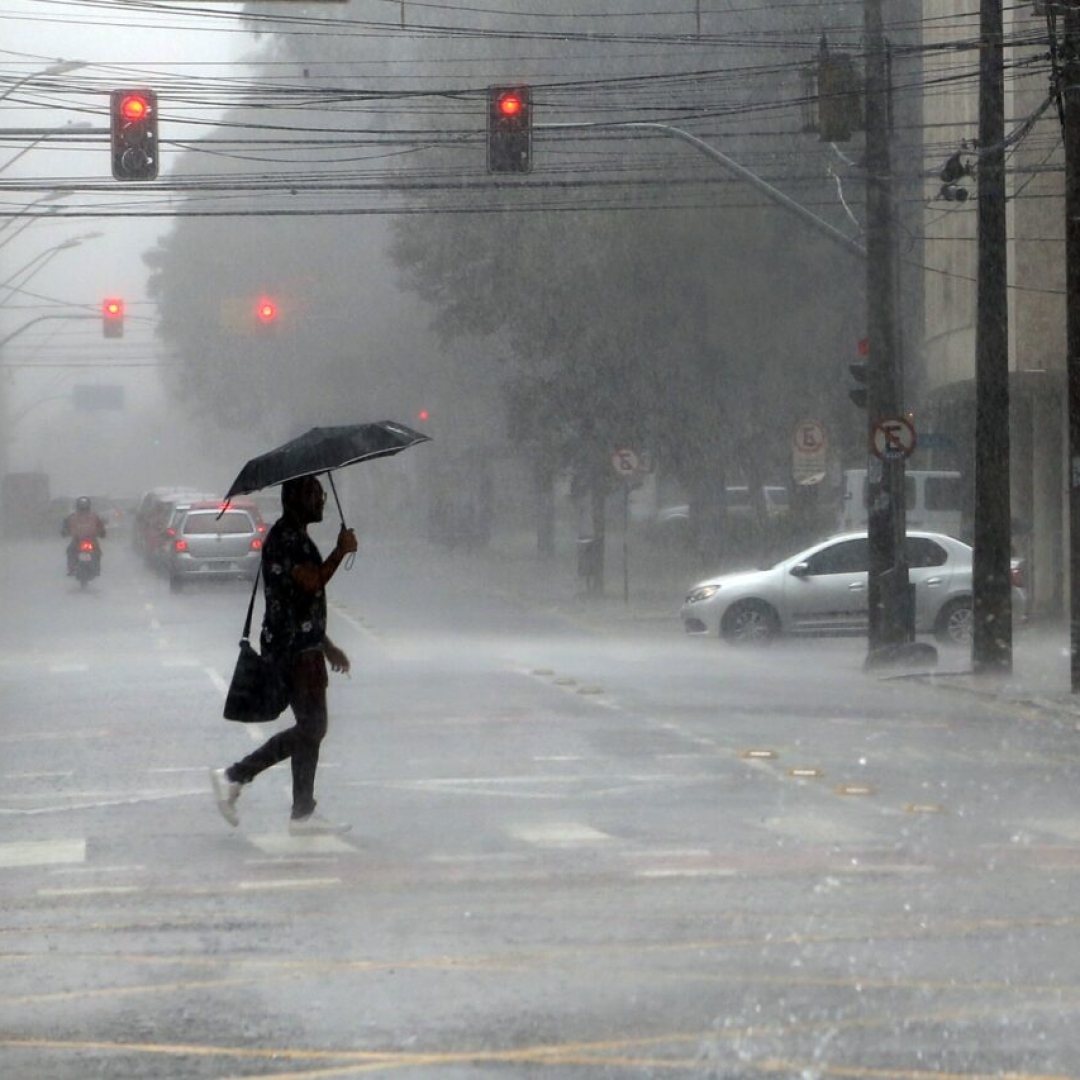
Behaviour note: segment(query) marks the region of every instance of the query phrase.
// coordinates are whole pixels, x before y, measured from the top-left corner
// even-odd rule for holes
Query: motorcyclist
[[[68,575],[74,575],[79,542],[86,539],[96,540],[106,537],[106,525],[99,515],[92,510],[90,497],[82,496],[76,499],[75,510],[64,519],[60,535],[71,537],[67,550]]]

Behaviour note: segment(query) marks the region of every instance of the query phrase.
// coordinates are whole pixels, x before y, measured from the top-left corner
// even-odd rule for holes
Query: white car
[[[843,634],[865,632],[868,620],[868,543],[866,531],[834,536],[785,559],[769,569],[721,575],[698,582],[687,595],[679,613],[687,633],[719,635],[732,642],[763,642],[781,634]],[[933,634],[946,643],[964,644],[971,641],[973,616],[971,547],[960,540],[938,533],[908,532],[906,549],[910,583],[915,587],[915,632]],[[1014,562],[1013,602],[1015,614],[1022,617],[1026,598],[1015,582],[1016,567]]]

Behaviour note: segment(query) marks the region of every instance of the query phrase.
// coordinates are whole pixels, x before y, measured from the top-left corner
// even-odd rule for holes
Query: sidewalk
[[[625,592],[621,547],[614,544],[607,554],[604,596],[587,596],[577,573],[576,552],[562,549],[551,562],[538,559],[532,536],[500,537],[487,548],[473,552],[459,551],[448,555],[457,570],[480,582],[496,587],[526,603],[556,613],[599,632],[683,634],[677,612],[687,588],[703,574],[682,560],[664,560],[655,552],[630,550]],[[1070,693],[1069,626],[1064,622],[1021,627],[1014,633],[1012,672],[1006,675],[972,673],[970,653],[953,648],[941,650],[938,667],[924,673],[905,674],[946,690],[965,692],[1012,704],[1026,705],[1080,721],[1080,694]],[[884,668],[878,677],[895,679],[901,672]]]
[[[923,678],[929,683],[949,689],[960,690],[1013,704],[1021,704],[1080,719],[1080,694],[1071,693],[1069,634],[1067,623],[1029,626],[1019,629],[1013,636],[1013,670],[1007,674],[972,674],[970,656],[944,657],[937,670]]]

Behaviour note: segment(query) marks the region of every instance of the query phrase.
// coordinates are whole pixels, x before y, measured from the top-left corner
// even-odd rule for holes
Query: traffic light
[[[864,129],[863,104],[864,88],[863,81],[851,59],[845,56],[829,54],[825,45],[819,54],[817,74],[818,92],[818,128],[820,141],[843,142],[850,140],[854,131]]]
[[[255,334],[265,336],[276,333],[279,327],[279,319],[280,311],[276,300],[271,297],[263,295],[256,300],[253,310]]]
[[[858,352],[861,359],[857,361],[849,363],[848,368],[855,382],[854,386],[849,389],[849,399],[858,407],[863,409],[867,408],[868,398],[868,371],[869,341],[864,338],[858,342]]]
[[[112,171],[115,180],[140,181],[157,179],[158,173],[158,113],[156,93],[148,88],[112,90],[110,102]]]
[[[119,338],[123,336],[124,328],[124,300],[117,298],[107,298],[102,301],[103,336],[107,338]]]
[[[488,173],[530,173],[532,168],[531,157],[532,128],[531,95],[529,86],[502,86],[488,87]]]

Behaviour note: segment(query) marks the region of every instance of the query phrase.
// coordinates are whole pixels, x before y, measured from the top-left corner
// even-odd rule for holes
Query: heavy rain
[[[1080,1077],[1078,963],[1080,665],[1069,640],[1080,611],[1080,388],[1077,230],[1076,4],[709,0],[494,0],[479,6],[379,0],[6,0],[0,16],[0,1077],[20,1080],[402,1077],[659,1077],[927,1080]]]

